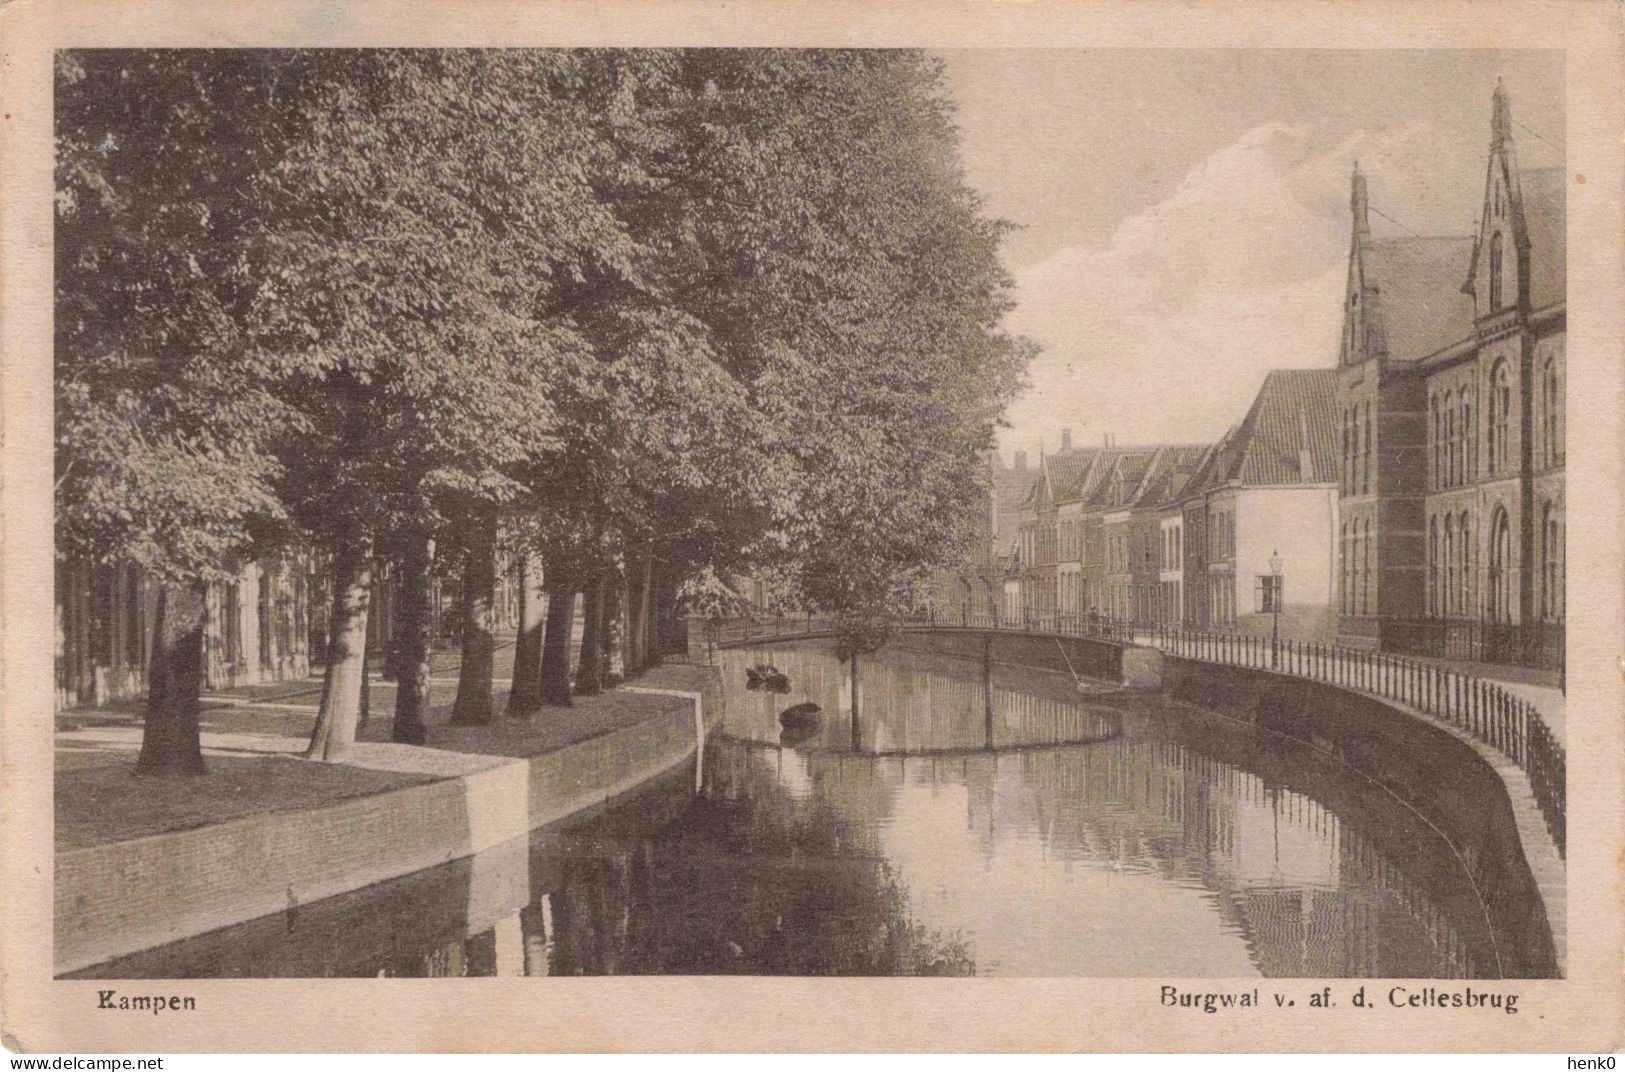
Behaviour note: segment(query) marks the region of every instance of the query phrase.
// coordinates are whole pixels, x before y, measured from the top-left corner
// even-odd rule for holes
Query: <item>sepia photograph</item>
[[[1570,520],[1601,538],[1620,488],[1569,499],[1568,209],[1587,179],[1570,155],[1573,62],[1562,47],[1100,47],[1022,42],[779,44],[286,45],[50,43],[48,323],[41,392],[49,441],[49,556],[8,563],[49,599],[51,631],[27,642],[53,693],[41,780],[44,986],[75,984],[72,1015],[182,1024],[201,1007],[229,1015],[207,980],[348,980],[353,1017],[397,979],[616,977],[960,977],[1094,981],[1133,994],[1139,1015],[1202,1021],[1298,1006],[1434,1018],[1470,1047],[1474,1023],[1538,1019],[1540,985],[1617,969],[1617,932],[1571,928],[1570,836],[1618,838],[1619,812],[1570,801],[1569,739],[1617,750],[1618,706],[1570,704],[1570,606],[1593,581],[1620,608],[1617,531],[1607,577],[1570,576]],[[1617,861],[1577,871],[1617,928]]]

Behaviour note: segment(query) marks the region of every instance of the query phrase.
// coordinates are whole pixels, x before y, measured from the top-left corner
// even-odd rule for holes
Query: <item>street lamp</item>
[[[1270,599],[1272,614],[1272,669],[1278,669],[1279,661],[1279,620],[1283,590],[1282,572],[1284,563],[1277,549],[1268,560],[1271,574]]]

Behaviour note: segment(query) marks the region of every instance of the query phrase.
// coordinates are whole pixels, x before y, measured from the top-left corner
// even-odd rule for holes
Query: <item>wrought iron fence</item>
[[[1501,752],[1527,773],[1533,793],[1560,854],[1566,854],[1566,754],[1535,706],[1494,682],[1416,658],[1385,652],[1344,648],[1333,645],[1241,634],[1196,632],[1157,626],[1139,630],[1138,640],[1180,657],[1252,667],[1308,678],[1394,700],[1454,726]]]
[[[1565,636],[1562,622],[1501,623],[1464,619],[1418,619],[1386,619],[1382,625],[1383,644],[1401,653],[1462,660],[1512,664],[1563,673],[1565,669]]]
[[[1566,854],[1566,751],[1533,705],[1494,682],[1406,655],[1246,634],[1192,631],[1157,625],[1141,625],[1096,614],[1071,614],[1027,609],[1017,612],[963,605],[957,608],[923,607],[903,620],[904,627],[1038,632],[1152,646],[1175,656],[1279,672],[1377,695],[1404,704],[1458,728],[1505,755],[1527,773],[1536,800],[1560,854]],[[781,615],[768,618],[705,623],[708,648],[753,641],[832,635],[839,630],[839,620],[831,615]]]

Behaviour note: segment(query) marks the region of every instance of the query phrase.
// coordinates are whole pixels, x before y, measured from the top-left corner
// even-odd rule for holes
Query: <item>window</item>
[[[1447,406],[1445,418],[1446,458],[1446,481],[1449,486],[1455,486],[1459,481],[1459,458],[1457,417],[1453,397],[1447,394]]]
[[[1345,521],[1340,527],[1338,549],[1338,557],[1339,603],[1341,611],[1346,615],[1349,611],[1349,594],[1351,587],[1348,581],[1348,571],[1350,559],[1348,543],[1348,525]]]
[[[1472,402],[1469,389],[1465,384],[1460,390],[1461,433],[1463,442],[1463,458],[1464,480],[1469,482],[1476,479],[1476,464],[1477,446],[1472,423]]]
[[[1512,551],[1508,516],[1503,508],[1497,507],[1492,519],[1490,530],[1489,561],[1489,610],[1492,621],[1509,624],[1513,621],[1512,598],[1513,591],[1511,563]]]
[[[1442,423],[1440,402],[1437,394],[1429,397],[1429,426],[1431,430],[1430,452],[1431,466],[1430,464],[1432,488],[1437,489],[1441,486],[1442,453]]]
[[[1257,598],[1256,613],[1273,614],[1284,608],[1281,602],[1283,577],[1270,574],[1259,574],[1257,578],[1256,594]]]
[[[1438,593],[1439,585],[1439,538],[1437,517],[1429,518],[1428,531],[1427,601],[1429,617],[1440,617]]]
[[[1558,373],[1556,356],[1547,358],[1542,370],[1542,387],[1544,420],[1545,456],[1546,465],[1557,465],[1563,458],[1563,402]]]
[[[1471,557],[1470,522],[1469,515],[1464,509],[1457,519],[1458,586],[1457,601],[1458,615],[1470,616],[1472,612],[1470,572],[1471,568]]]
[[[1548,502],[1543,511],[1542,609],[1544,618],[1550,621],[1561,621],[1564,617],[1564,538],[1561,511],[1555,504]]]
[[[1444,535],[1443,544],[1445,567],[1444,602],[1444,616],[1453,616],[1457,611],[1456,597],[1458,580],[1457,573],[1457,557],[1455,521],[1453,515],[1446,515],[1444,525]]]
[[[1499,310],[1502,304],[1502,234],[1498,230],[1491,238],[1489,253],[1489,305],[1492,312]]]
[[[1368,614],[1370,609],[1370,555],[1371,547],[1370,520],[1366,519],[1363,524],[1363,533],[1361,544],[1361,614]]]
[[[1490,377],[1490,389],[1489,468],[1492,475],[1504,472],[1507,467],[1508,453],[1509,418],[1511,406],[1510,379],[1506,360],[1500,360],[1493,366]]]
[[[1374,451],[1373,444],[1373,434],[1371,415],[1371,405],[1368,401],[1363,407],[1365,412],[1363,434],[1364,462],[1362,467],[1361,486],[1361,494],[1368,494],[1370,490],[1372,464]]]

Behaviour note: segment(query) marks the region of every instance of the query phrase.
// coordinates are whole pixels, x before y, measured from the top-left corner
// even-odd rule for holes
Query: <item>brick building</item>
[[[1562,169],[1519,169],[1508,93],[1498,84],[1492,99],[1491,136],[1476,235],[1373,239],[1366,177],[1356,168],[1351,191],[1352,235],[1338,375],[1340,525],[1338,541],[1339,634],[1345,642],[1402,651],[1554,666],[1562,661],[1564,602],[1564,362],[1566,282],[1564,186]]]

